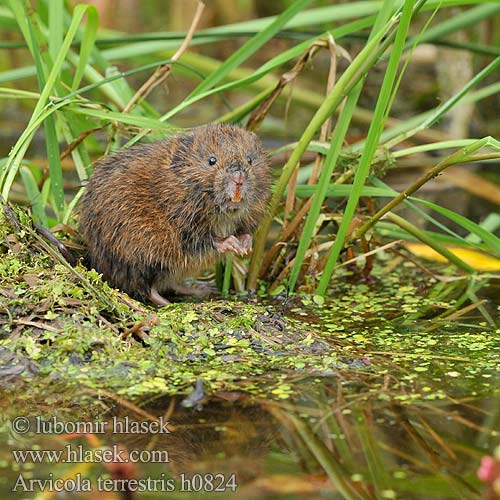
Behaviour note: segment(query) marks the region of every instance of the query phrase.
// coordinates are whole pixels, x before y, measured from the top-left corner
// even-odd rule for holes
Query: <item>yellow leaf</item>
[[[500,260],[477,251],[455,246],[444,245],[447,249],[466,263],[475,269],[481,271],[490,271],[488,272],[500,271]],[[415,242],[404,242],[403,244],[410,252],[419,257],[438,262],[447,262],[447,259],[430,247],[424,244]]]

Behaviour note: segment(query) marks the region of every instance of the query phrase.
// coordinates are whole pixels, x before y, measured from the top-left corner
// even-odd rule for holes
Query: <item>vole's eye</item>
[[[212,156],[213,157],[210,157],[208,161],[210,166],[212,166],[216,164],[217,162],[217,158]]]
[[[251,156],[247,156],[247,161],[249,165],[252,165],[253,160]]]

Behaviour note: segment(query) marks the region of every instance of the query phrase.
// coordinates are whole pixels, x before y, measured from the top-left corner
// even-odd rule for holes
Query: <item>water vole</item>
[[[87,246],[89,263],[112,285],[143,301],[148,300],[160,306],[169,303],[161,294],[174,289],[185,278],[192,275],[215,260],[218,254],[230,251],[239,254],[246,254],[252,247],[252,233],[257,227],[266,209],[270,188],[269,167],[259,139],[255,134],[233,125],[218,124],[198,127],[185,134],[175,135],[154,143],[138,145],[121,151],[99,162],[87,185],[80,212],[80,229]]]

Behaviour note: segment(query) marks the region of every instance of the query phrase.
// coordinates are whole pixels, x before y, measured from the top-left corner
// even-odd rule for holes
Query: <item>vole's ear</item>
[[[177,146],[172,157],[172,167],[182,166],[182,165],[186,164],[186,160],[187,156],[192,156],[193,152],[194,136],[193,134],[184,134],[177,137]]]

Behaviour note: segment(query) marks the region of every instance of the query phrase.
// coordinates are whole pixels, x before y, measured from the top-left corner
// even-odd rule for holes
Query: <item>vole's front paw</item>
[[[216,240],[215,244],[216,248],[220,253],[231,252],[240,255],[244,255],[248,252],[251,247],[251,236],[246,234],[239,237],[232,235],[224,239],[220,239]],[[250,247],[248,247],[248,243],[247,238],[241,239],[243,237],[250,237]]]
[[[246,233],[238,236],[237,237],[241,245],[245,250],[245,253],[249,253],[251,251],[253,243],[253,239],[251,235]]]

